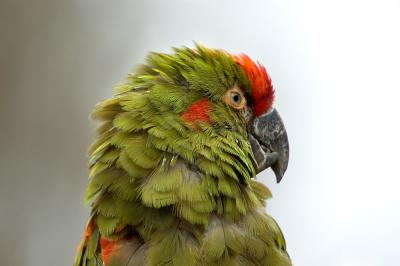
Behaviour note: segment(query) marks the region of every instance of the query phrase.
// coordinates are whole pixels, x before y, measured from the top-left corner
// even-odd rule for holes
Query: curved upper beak
[[[257,164],[258,169],[257,170],[258,173],[269,167],[271,167],[276,177],[277,182],[280,182],[288,166],[289,154],[289,146],[287,134],[281,118],[276,109],[272,108],[270,111],[256,118],[253,123],[251,133],[249,139]]]

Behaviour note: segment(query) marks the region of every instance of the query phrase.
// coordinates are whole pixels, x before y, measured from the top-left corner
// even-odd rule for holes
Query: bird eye
[[[236,92],[232,92],[231,95],[232,100],[235,104],[239,104],[241,100],[241,96],[240,94]]]
[[[240,89],[235,87],[236,88],[232,88],[227,91],[226,92],[224,96],[224,102],[236,109],[242,109],[246,104],[246,100],[241,90]]]

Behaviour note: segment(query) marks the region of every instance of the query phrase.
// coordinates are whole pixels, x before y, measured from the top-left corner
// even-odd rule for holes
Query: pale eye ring
[[[223,99],[225,103],[236,109],[241,109],[245,107],[246,105],[246,99],[243,94],[243,93],[239,88],[235,87],[226,91],[226,92]]]

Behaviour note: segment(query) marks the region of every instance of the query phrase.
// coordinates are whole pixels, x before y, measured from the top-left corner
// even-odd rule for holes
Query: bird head
[[[146,64],[138,68],[135,73],[129,76],[128,83],[117,88],[117,98],[122,110],[114,119],[114,126],[131,132],[145,131],[147,135],[146,146],[180,158],[202,172],[213,176],[227,175],[242,183],[246,183],[259,172],[271,167],[279,183],[287,167],[289,150],[286,132],[278,112],[273,108],[274,92],[270,78],[265,68],[260,64],[253,61],[245,54],[233,55],[223,50],[211,49],[197,44],[194,49],[184,47],[175,50],[175,54],[152,53],[148,56]]]

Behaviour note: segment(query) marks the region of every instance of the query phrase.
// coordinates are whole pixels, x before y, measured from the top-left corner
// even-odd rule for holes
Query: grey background
[[[94,137],[94,123],[87,118],[95,103],[112,95],[112,89],[150,50],[169,51],[171,46],[192,45],[194,41],[233,52],[244,51],[267,66],[277,92],[276,105],[284,119],[289,133],[291,148],[290,166],[282,184],[276,185],[269,170],[259,177],[270,186],[274,195],[267,209],[277,219],[285,234],[289,251],[295,265],[340,266],[398,265],[400,208],[398,161],[399,139],[399,40],[400,10],[398,1],[343,1],[232,1],[136,1],[74,0],[68,1],[38,0],[34,1],[0,0],[0,265],[71,265],[89,210],[81,201],[87,182],[86,149]]]

